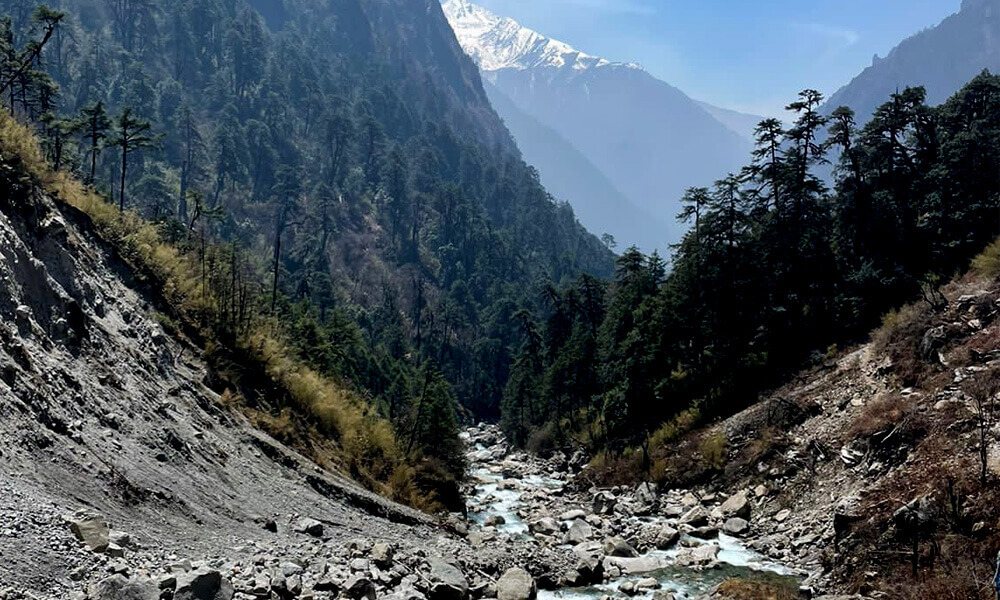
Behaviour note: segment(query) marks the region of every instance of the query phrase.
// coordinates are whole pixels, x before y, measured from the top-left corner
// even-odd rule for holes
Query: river
[[[787,578],[793,583],[799,581],[799,574],[750,550],[736,537],[720,533],[699,531],[678,523],[677,511],[630,511],[628,491],[617,490],[622,499],[621,514],[599,516],[588,510],[594,490],[578,491],[569,483],[570,475],[550,468],[551,464],[523,453],[507,453],[499,434],[494,428],[475,428],[462,435],[469,445],[470,476],[473,484],[467,491],[470,523],[474,531],[489,537],[509,537],[511,541],[552,547],[556,550],[571,551],[575,546],[563,537],[576,518],[594,524],[593,544],[614,536],[635,540],[639,532],[653,530],[665,526],[680,530],[676,542],[662,550],[637,542],[642,551],[637,558],[604,558],[604,581],[596,584],[539,591],[539,600],[592,600],[605,596],[628,596],[665,599],[697,598],[729,578],[760,576]],[[713,559],[691,564],[691,552],[699,547]],[[538,532],[545,516],[558,523],[559,531]],[[528,523],[536,523],[534,533]]]

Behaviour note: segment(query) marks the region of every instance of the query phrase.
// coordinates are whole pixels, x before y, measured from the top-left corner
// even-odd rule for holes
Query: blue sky
[[[477,0],[479,4],[503,16],[508,16],[548,36],[563,40],[588,53],[613,60],[637,62],[658,77],[674,85],[696,99],[755,114],[780,116],[781,109],[802,89],[810,87],[829,95],[870,65],[874,53],[884,57],[896,43],[958,11],[961,0],[666,0]]]

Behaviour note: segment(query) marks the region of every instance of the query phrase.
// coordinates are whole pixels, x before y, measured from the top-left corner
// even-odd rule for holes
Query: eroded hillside
[[[209,371],[199,349],[166,334],[148,297],[136,289],[132,273],[94,236],[86,216],[38,191],[15,158],[4,156],[0,169],[0,299],[0,437],[4,476],[0,483],[0,511],[5,517],[0,543],[1,585],[58,596],[103,573],[115,557],[94,554],[78,546],[64,520],[82,512],[95,514],[132,536],[125,556],[140,552],[144,561],[124,563],[154,571],[167,566],[171,555],[210,558],[239,545],[290,543],[286,533],[290,516],[308,516],[324,523],[328,532],[398,538],[402,529],[392,522],[426,526],[426,516],[382,499],[339,476],[326,472],[257,430],[204,384]],[[262,528],[272,517],[278,524],[278,537]],[[430,530],[418,527],[413,535],[428,535]]]

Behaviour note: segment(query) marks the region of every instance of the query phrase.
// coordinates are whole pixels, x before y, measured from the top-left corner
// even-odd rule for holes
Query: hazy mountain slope
[[[552,129],[573,145],[637,206],[669,225],[667,240],[678,241],[684,228],[673,223],[682,193],[689,186],[708,185],[745,162],[750,144],[679,90],[651,76],[638,65],[612,62],[580,52],[564,43],[549,38],[462,0],[449,0],[442,5],[464,49],[477,61],[485,77],[504,93],[518,109]]]
[[[756,127],[765,117],[723,108],[704,102],[699,101],[698,104],[717,120],[728,127],[731,130],[740,135],[749,142],[753,144],[754,138],[754,131]]]
[[[542,182],[555,198],[571,203],[580,222],[590,231],[598,235],[611,234],[621,246],[635,244],[647,253],[657,249],[666,256],[668,224],[637,207],[617,189],[600,170],[559,134],[522,111],[496,87],[487,82],[486,89],[493,105],[518,143],[525,161],[537,168]]]
[[[938,25],[917,33],[899,44],[884,58],[875,58],[872,65],[831,96],[826,105],[828,111],[846,105],[854,109],[861,123],[869,120],[874,110],[893,93],[908,86],[925,86],[928,103],[934,105],[941,103],[984,69],[988,69],[994,74],[1000,72],[1000,5],[994,0],[963,0],[960,11],[944,20]]]

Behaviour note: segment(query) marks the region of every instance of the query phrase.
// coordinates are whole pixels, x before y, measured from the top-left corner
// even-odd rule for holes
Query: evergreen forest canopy
[[[663,441],[691,423],[732,414],[834,344],[857,341],[889,310],[920,295],[936,306],[943,302],[936,292],[940,278],[953,275],[1000,233],[1000,77],[983,72],[942,106],[927,107],[923,88],[910,88],[891,96],[860,129],[851,110],[840,107],[828,118],[820,114],[821,94],[807,89],[788,108],[798,117],[789,128],[772,118],[759,123],[751,165],[707,188],[688,189],[680,219],[692,227],[675,251],[671,272],[660,258],[629,249],[618,259],[614,280],[608,284],[585,274],[572,286],[546,288],[540,299],[519,313],[521,344],[504,394],[504,429],[515,442],[542,449],[575,432],[615,457],[629,448],[640,448],[648,470],[650,439]],[[837,157],[832,191],[813,171]]]
[[[238,338],[251,318],[272,319],[306,363],[365,394],[394,425],[403,447],[442,459],[455,474],[461,470],[456,421],[456,398],[481,415],[496,414],[511,359],[513,313],[538,281],[570,281],[581,272],[611,274],[614,255],[576,222],[571,208],[550,199],[489,106],[476,69],[459,48],[436,0],[351,0],[347,2],[208,0],[56,0],[52,10],[18,0],[4,5],[9,15],[0,25],[0,96],[10,113],[37,126],[52,166],[71,171],[121,207],[158,224],[162,234],[185,252],[199,255],[206,276],[228,299],[225,323],[212,335]]]
[[[369,396],[407,450],[438,458],[452,474],[462,470],[455,415],[457,399],[478,417],[498,417],[514,443],[556,444],[575,432],[612,453],[647,446],[657,428],[684,413],[708,419],[734,411],[830,345],[858,339],[884,312],[922,292],[933,303],[936,280],[957,271],[1000,230],[1000,78],[984,72],[941,107],[927,107],[922,89],[908,89],[889,97],[862,129],[848,108],[823,117],[820,94],[807,90],[789,107],[798,117],[789,128],[773,118],[760,123],[751,165],[709,187],[688,190],[681,216],[692,227],[668,264],[630,248],[619,259],[577,223],[569,206],[552,202],[486,102],[474,65],[461,52],[435,0],[353,0],[330,5],[317,1],[167,0],[63,0],[58,13],[16,1],[0,28],[0,94],[10,112],[37,125],[52,165],[73,171],[120,205],[157,223],[163,235],[195,257],[228,305],[213,335],[238,338],[251,318],[270,320],[308,364]],[[833,190],[815,172],[836,154]]]

